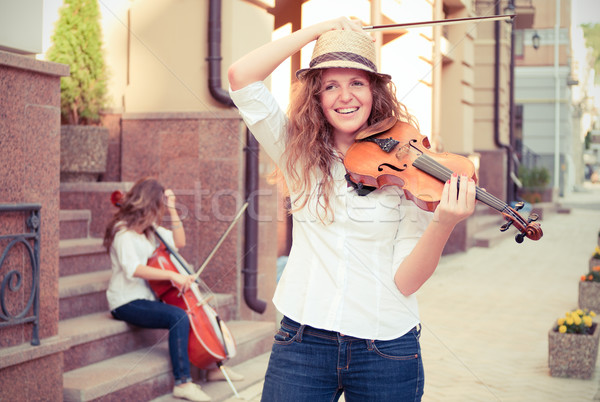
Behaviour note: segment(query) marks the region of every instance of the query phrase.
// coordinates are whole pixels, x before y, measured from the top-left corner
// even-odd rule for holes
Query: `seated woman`
[[[188,352],[188,340],[190,329],[190,323],[186,311],[178,307],[158,301],[147,280],[171,280],[186,290],[194,281],[193,275],[184,275],[175,272],[153,268],[147,265],[148,260],[160,243],[154,234],[155,230],[171,247],[180,248],[185,246],[186,238],[182,222],[175,207],[175,195],[170,189],[165,190],[159,182],[150,178],[145,178],[138,181],[122,199],[118,210],[106,228],[104,243],[110,255],[112,270],[112,274],[107,292],[108,305],[114,318],[145,328],[163,328],[169,330],[169,350],[174,382],[173,397],[196,401],[208,401],[212,399],[197,385],[192,382]],[[217,367],[206,374],[210,381],[224,379],[223,375]],[[171,230],[165,228],[160,225],[165,209],[169,213],[172,224]],[[242,380],[242,376],[228,369],[228,374],[231,380]]]

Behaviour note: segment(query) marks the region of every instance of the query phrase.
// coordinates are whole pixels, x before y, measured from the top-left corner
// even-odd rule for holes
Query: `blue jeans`
[[[420,326],[414,328],[402,337],[388,341],[366,340],[343,335],[337,332],[321,330],[302,325],[284,316],[280,329],[275,336],[262,395],[262,402],[314,402],[337,401],[343,392],[346,402],[403,401],[420,401],[423,394],[424,376],[419,342]]]
[[[149,328],[161,328],[169,330],[169,350],[173,373],[176,385],[191,381],[190,368],[190,364],[188,354],[188,342],[190,327],[189,319],[186,312],[182,309],[178,307],[157,301],[145,300],[134,300],[111,311],[114,318],[121,320],[140,327]]]

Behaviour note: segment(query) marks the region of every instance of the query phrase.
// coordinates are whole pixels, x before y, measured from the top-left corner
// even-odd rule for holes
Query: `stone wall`
[[[31,346],[31,323],[0,329],[0,400],[62,400],[62,351],[67,347],[58,337],[59,203],[60,127],[60,77],[68,75],[68,67],[60,64],[38,61],[32,58],[0,51],[0,144],[2,151],[0,162],[0,203],[41,203],[40,283],[39,288],[40,301],[39,330],[41,345]],[[22,264],[10,264],[10,269],[20,270],[24,283],[31,279],[30,267],[24,258]],[[12,292],[6,289],[5,299],[18,304],[19,292],[28,291],[22,287]],[[0,267],[0,281],[7,275],[5,267]],[[4,232],[7,226],[0,215],[0,226]]]

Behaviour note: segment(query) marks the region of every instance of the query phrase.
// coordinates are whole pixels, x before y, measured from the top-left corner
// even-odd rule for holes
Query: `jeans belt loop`
[[[304,330],[306,326],[307,325],[300,325],[300,326],[297,331],[296,337],[295,337],[297,342],[302,342],[302,338]]]

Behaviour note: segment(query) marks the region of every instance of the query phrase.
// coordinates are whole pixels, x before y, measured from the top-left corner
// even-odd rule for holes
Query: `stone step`
[[[259,400],[270,355],[270,352],[267,352],[234,366],[227,365],[236,372],[244,376],[244,380],[233,383],[240,398],[234,398],[235,394],[229,385],[224,381],[207,382],[201,383],[202,389],[212,398],[212,402],[250,400]],[[181,400],[172,396],[170,389],[168,393],[152,400],[149,402],[177,402]]]
[[[127,182],[81,182],[77,183],[60,183],[60,210],[70,210],[85,209],[90,211],[91,215],[91,219],[89,227],[89,235],[92,237],[102,237],[109,221],[116,211],[110,200],[110,196],[113,191],[119,190],[125,193],[132,187],[133,183]]]
[[[61,339],[69,339],[70,348],[64,352],[64,371],[70,371],[110,358],[142,348],[151,346],[166,338],[168,331],[161,329],[147,329],[139,328],[113,318],[107,311],[59,321],[59,335]]]
[[[489,248],[494,246],[501,242],[508,237],[513,238],[517,234],[514,229],[510,229],[506,232],[500,232],[499,227],[492,227],[477,232],[473,235],[472,239],[474,247],[480,247]]]
[[[61,210],[59,213],[59,239],[64,240],[82,238],[87,238],[89,235],[89,227],[91,219],[91,212],[88,210]]]
[[[68,309],[66,314],[60,311],[59,316],[67,315],[89,309],[93,312],[84,315],[76,314],[72,317],[62,319],[59,323],[59,333],[61,337],[71,338],[72,349],[65,353],[65,365],[71,369],[81,367],[88,364],[139,348],[154,344],[158,338],[165,336],[166,331],[141,329],[118,320],[113,319],[108,310],[105,293],[105,289],[100,292],[95,291],[104,287],[99,284],[95,287],[89,283],[80,287],[89,290],[93,294],[99,294],[95,299],[86,298],[84,291],[80,294],[85,296],[79,299],[76,283],[84,283],[84,278],[74,278],[69,287],[63,284],[60,291],[61,295],[71,295],[60,302],[60,307]],[[232,319],[235,308],[235,300],[232,295],[222,294],[215,294],[211,304],[221,319],[227,322]],[[89,281],[98,276],[98,282],[107,284],[108,280],[104,272],[104,279],[100,274],[93,273],[86,275],[85,281]],[[72,277],[61,278],[61,282]],[[98,307],[98,300],[104,308]],[[80,308],[79,304],[83,304],[84,308]]]
[[[108,311],[108,305],[106,297],[106,293],[111,275],[111,270],[103,270],[80,274],[59,277],[59,319],[64,320],[95,313]],[[223,320],[229,320],[233,318],[236,310],[235,299],[232,295],[224,294],[214,294],[214,298],[210,302],[211,306],[215,309]]]
[[[59,272],[60,276],[64,276],[80,274],[110,269],[110,259],[106,250],[102,244],[103,240],[99,238],[84,238],[80,239],[76,239],[60,240],[59,245]]]
[[[106,297],[106,292],[111,275],[111,270],[103,270],[80,274],[59,277],[59,320],[64,320],[99,312],[104,312],[108,311],[108,305]]]
[[[472,230],[476,232],[493,228],[499,229],[504,222],[502,214],[498,213],[494,211],[494,212],[486,214],[475,214],[470,218],[472,222],[471,226]]]
[[[63,393],[64,401],[87,401],[102,398],[108,398],[112,400],[149,400],[171,393],[173,383],[166,340],[153,345],[78,368],[64,372],[63,379]],[[237,355],[226,364],[233,367],[256,356],[262,355],[270,349],[275,326],[273,322],[239,321],[232,321],[227,324],[236,341],[237,349]],[[68,331],[64,330],[62,334],[66,335]]]

